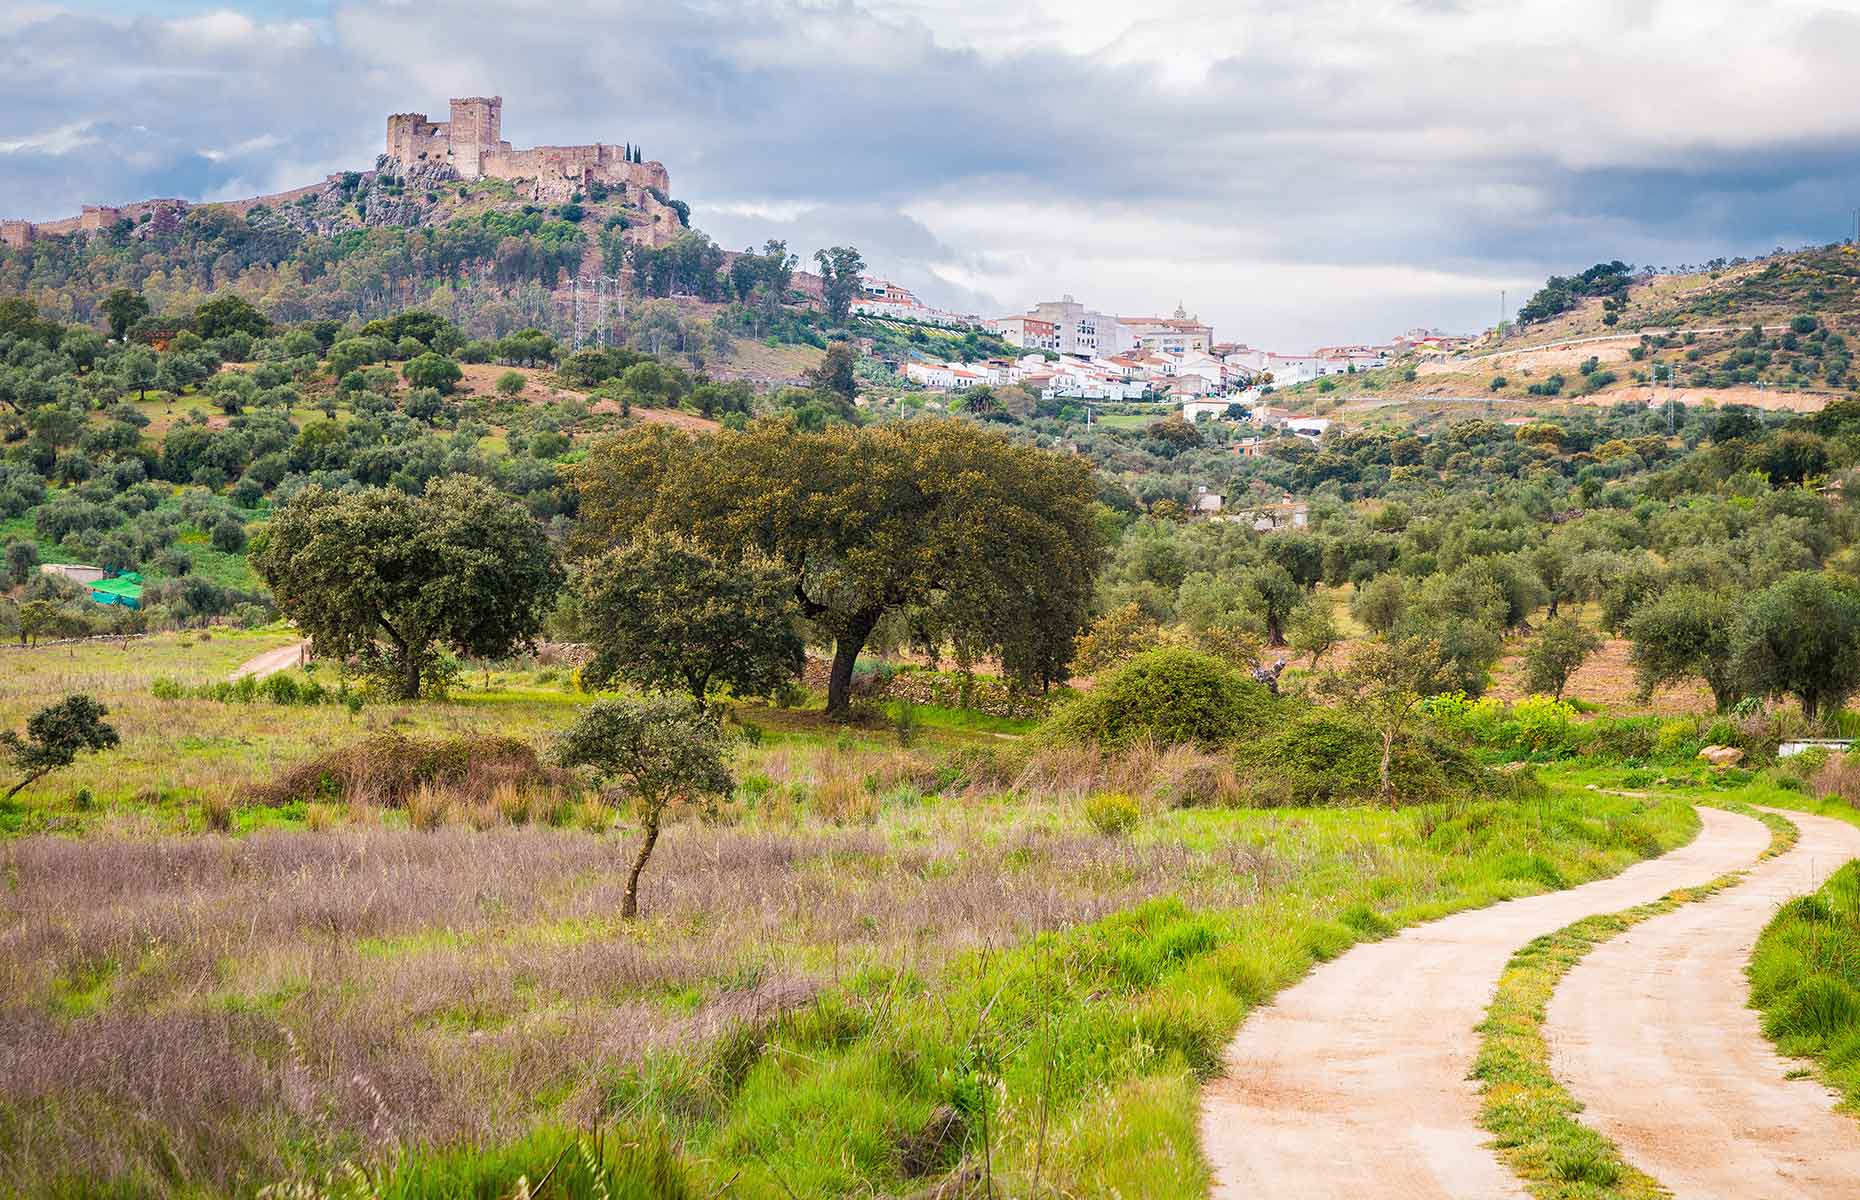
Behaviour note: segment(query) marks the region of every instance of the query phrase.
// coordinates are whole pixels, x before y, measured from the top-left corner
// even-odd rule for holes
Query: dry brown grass
[[[1227,759],[1186,746],[1159,747],[1147,742],[1141,742],[1110,756],[1090,746],[1057,745],[1043,746],[1030,755],[1013,785],[1020,795],[1076,805],[1091,794],[1102,792],[1129,794],[1149,810],[1208,806],[1237,807],[1245,802],[1245,790]]]
[[[847,774],[830,775],[814,789],[809,806],[815,816],[836,825],[869,825],[877,817],[879,805],[877,796],[866,788],[858,778]]]
[[[632,839],[509,823],[487,800],[485,834],[449,822],[429,833],[346,826],[335,833],[263,832],[240,839],[21,839],[0,851],[0,991],[0,1178],[29,1179],[48,1164],[102,1175],[169,1154],[180,1177],[226,1185],[237,1176],[265,1179],[305,1165],[285,1157],[312,1148],[513,1136],[541,1117],[583,1123],[605,1115],[613,1081],[656,1054],[701,1055],[707,1039],[803,1002],[823,983],[870,965],[931,974],[951,955],[1100,917],[1166,892],[1200,903],[1243,902],[1275,871],[1271,857],[1244,840],[1202,848],[1098,837],[1047,809],[1006,802],[986,822],[912,809],[912,824],[787,832],[686,822],[666,830],[644,882],[644,922],[616,920]]]
[[[1840,799],[1851,805],[1860,806],[1860,764],[1850,754],[1833,754],[1811,776],[1809,782],[1815,795],[1825,799]]]
[[[520,738],[485,735],[436,740],[415,739],[390,730],[294,764],[267,781],[251,784],[245,793],[252,803],[275,806],[296,801],[337,798],[389,807],[419,808],[424,816],[455,803],[466,806],[487,803],[503,808],[497,797],[507,793],[528,818],[530,793],[578,794],[579,782],[572,772],[544,766],[533,744]],[[433,825],[415,817],[416,827],[429,828]]]

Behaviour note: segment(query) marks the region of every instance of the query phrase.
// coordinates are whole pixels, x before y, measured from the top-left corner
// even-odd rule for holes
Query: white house
[[[907,378],[924,386],[936,390],[952,390],[955,386],[955,377],[948,363],[913,362],[905,363],[905,373]]]
[[[1182,404],[1182,416],[1184,420],[1193,423],[1204,417],[1224,418],[1235,402],[1227,397],[1217,399],[1187,399]]]
[[[992,319],[986,323],[986,328],[1002,337],[1008,344],[1025,349],[1050,350],[1056,351],[1060,349],[1057,327],[1053,322],[1031,314],[1026,314]]]
[[[1321,440],[1333,422],[1327,418],[1290,418],[1285,423],[1287,430],[1295,435],[1315,441]]]
[[[1284,529],[1303,529],[1309,526],[1309,506],[1307,502],[1297,501],[1287,494],[1280,503],[1263,504],[1235,510],[1224,519],[1250,525],[1257,531],[1262,532]]]

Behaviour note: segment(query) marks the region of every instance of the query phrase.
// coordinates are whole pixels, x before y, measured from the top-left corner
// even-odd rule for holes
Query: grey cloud
[[[0,47],[0,145],[84,122],[95,141],[59,152],[0,153],[0,210],[45,218],[84,202],[308,182],[318,172],[371,163],[387,111],[442,108],[448,94],[503,93],[506,136],[520,143],[635,141],[666,162],[698,222],[729,247],[783,235],[804,256],[816,246],[848,241],[932,298],[959,308],[1020,304],[1029,288],[1081,294],[1142,274],[1144,259],[1195,264],[1198,278],[1234,278],[1230,293],[1183,297],[1237,336],[1295,344],[1380,334],[1421,321],[1472,325],[1490,319],[1482,293],[1493,279],[1527,282],[1604,257],[1669,263],[1839,236],[1859,183],[1860,84],[1845,67],[1860,23],[1827,7],[1776,6],[1717,62],[1699,60],[1716,42],[1670,5],[1591,6],[1591,27],[1545,20],[1546,0],[1508,26],[1476,0],[1218,5],[1181,23],[1219,49],[1197,78],[1171,75],[1171,62],[1134,52],[1076,54],[1013,31],[1013,17],[975,13],[969,42],[915,6],[891,16],[859,4],[562,1],[545,9],[512,0],[461,0],[439,20],[414,5],[336,4],[306,39],[302,23],[191,25],[67,15],[27,25]],[[988,204],[1065,210],[1077,245],[1029,249],[1043,232],[965,221],[960,236],[912,213]],[[1362,271],[1362,287],[1328,304],[1300,298],[1299,272]],[[1383,283],[1396,271],[1437,272],[1444,282],[1421,295]],[[1151,304],[1173,303],[1181,286],[1164,276]],[[1676,62],[1643,50],[1671,43]],[[277,145],[238,149],[263,132]]]

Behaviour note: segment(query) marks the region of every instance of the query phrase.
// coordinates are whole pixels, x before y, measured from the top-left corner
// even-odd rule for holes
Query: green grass
[[[681,1130],[696,1159],[740,1167],[737,1195],[897,1193],[912,1184],[898,1172],[896,1143],[946,1105],[965,1115],[967,1157],[988,1167],[1006,1194],[1033,1194],[1035,1171],[1055,1194],[1201,1196],[1208,1185],[1195,1134],[1200,1083],[1217,1069],[1221,1049],[1247,1012],[1320,962],[1400,927],[1499,899],[1542,891],[1545,873],[1573,885],[1690,837],[1697,819],[1683,802],[1651,804],[1562,793],[1536,805],[1483,804],[1428,811],[1306,811],[1289,814],[1179,812],[1145,827],[1139,837],[1192,844],[1238,823],[1259,829],[1268,847],[1295,832],[1325,850],[1294,877],[1243,909],[1196,910],[1167,898],[1007,950],[971,954],[930,982],[903,972],[874,971],[822,1002],[821,1010],[769,1034],[736,1094],[715,1118]]]
[[[642,1147],[655,1187],[770,1199],[828,1194],[913,1194],[967,1162],[1005,1194],[1203,1196],[1208,1183],[1195,1132],[1201,1087],[1244,1015],[1312,968],[1361,942],[1452,912],[1601,877],[1692,837],[1697,817],[1679,788],[1625,797],[1604,772],[1557,777],[1540,799],[1383,809],[1231,810],[1145,806],[1138,826],[1115,839],[1091,834],[1079,796],[867,784],[877,811],[846,825],[813,809],[833,778],[869,779],[902,760],[919,779],[952,750],[1011,739],[1017,723],[919,706],[920,742],[904,749],[891,728],[828,728],[815,711],[741,706],[737,713],[762,730],[760,744],[739,747],[738,774],[762,780],[713,826],[691,825],[670,835],[761,870],[779,910],[659,912],[634,927],[574,905],[587,880],[562,875],[489,907],[437,921],[413,918],[332,940],[313,928],[219,958],[209,988],[167,993],[160,947],[138,947],[115,968],[93,963],[94,950],[59,966],[26,964],[38,1002],[70,1021],[114,1012],[132,993],[158,1005],[263,1015],[315,1050],[320,1031],[309,1015],[410,1004],[395,981],[453,970],[484,981],[408,1017],[410,1035],[496,1123],[500,1138],[371,1156],[355,1131],[334,1130],[313,1146],[280,1145],[274,1114],[251,1114],[256,1161],[292,1162],[313,1181],[347,1158],[385,1195],[508,1195],[518,1172],[534,1182],[587,1119]],[[205,682],[293,635],[276,629],[247,634],[163,635],[122,647],[82,645],[16,653],[0,680],[0,721],[15,726],[46,697],[86,688],[110,703],[125,745],[38,783],[8,820],[14,830],[146,834],[199,831],[199,804],[309,755],[387,728],[418,736],[511,733],[539,740],[566,726],[581,702],[559,669],[467,672],[453,701],[371,705],[355,718],[338,708],[154,700],[154,677]],[[626,1067],[573,1065],[517,1095],[484,1032],[573,1028],[592,1011],[703,1016],[766,977],[818,981],[813,1000],[751,1019],[693,1029]],[[572,1004],[550,973],[506,975],[511,966],[565,952],[671,955],[692,967]],[[305,806],[235,812],[234,834],[306,823]],[[798,833],[813,841],[800,858],[779,861],[758,847]],[[936,1127],[955,1140],[920,1162],[904,1151]],[[608,839],[620,867],[632,837],[624,830],[558,837]],[[1015,920],[976,921],[962,906],[1012,909]],[[456,886],[477,895],[496,882],[464,872]],[[1053,902],[1094,919],[1040,917]],[[502,835],[492,832],[470,853],[490,856]],[[406,819],[392,810],[376,818],[392,832]]]
[[[1860,1112],[1860,862],[1850,862],[1838,870],[1817,892],[1785,903],[1759,938],[1748,969],[1753,1007],[1761,1011],[1763,1029],[1784,1055],[1813,1060],[1816,1074],[1842,1095],[1844,1108]]]
[[[1500,1156],[1540,1200],[1651,1200],[1668,1194],[1656,1181],[1626,1162],[1608,1138],[1576,1119],[1582,1105],[1552,1076],[1543,1028],[1548,1004],[1560,980],[1599,944],[1644,921],[1737,884],[1742,874],[1733,872],[1700,887],[1676,890],[1653,902],[1618,912],[1591,916],[1528,943],[1508,962],[1479,1031],[1482,1036],[1472,1075],[1482,1083],[1481,1124],[1493,1133]],[[1786,819],[1738,803],[1728,806],[1765,822],[1773,836],[1763,858],[1781,853],[1793,845],[1797,831]]]

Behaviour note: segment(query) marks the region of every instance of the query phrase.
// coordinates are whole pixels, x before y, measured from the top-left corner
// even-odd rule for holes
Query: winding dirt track
[[[1784,900],[1812,891],[1860,850],[1860,829],[1829,819],[1785,812],[1802,834],[1791,852],[1761,864],[1737,887],[1644,923],[1595,949],[1565,978],[1548,1007],[1546,1031],[1555,1075],[1586,1107],[1581,1119],[1614,1140],[1629,1161],[1671,1189],[1678,1200],[1748,1197],[1769,1200],[1860,1196],[1860,1122],[1832,1110],[1836,1098],[1814,1080],[1784,1078],[1792,1064],[1778,1056],[1760,1031],[1758,1014],[1749,1008],[1744,969],[1757,936]]]
[[[1687,846],[1582,887],[1461,913],[1349,951],[1281,994],[1275,1003],[1249,1016],[1225,1054],[1225,1075],[1208,1085],[1199,1122],[1218,1197],[1416,1200],[1450,1197],[1486,1200],[1527,1195],[1485,1144],[1490,1136],[1477,1125],[1478,1086],[1466,1078],[1478,1044],[1475,1031],[1510,955],[1528,941],[1591,914],[1621,910],[1752,864],[1770,842],[1768,830],[1753,819],[1701,808],[1702,832]],[[1740,982],[1738,957],[1727,966]]]
[[[235,681],[246,676],[253,676],[262,679],[282,671],[302,666],[309,643],[305,640],[264,652],[246,661],[233,671],[228,678]]]

